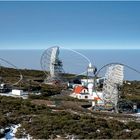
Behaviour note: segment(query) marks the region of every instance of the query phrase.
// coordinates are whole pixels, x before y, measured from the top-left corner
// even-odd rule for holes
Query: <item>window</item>
[[[89,96],[85,96],[86,100],[88,97]]]
[[[84,88],[84,93],[86,93],[86,90]]]

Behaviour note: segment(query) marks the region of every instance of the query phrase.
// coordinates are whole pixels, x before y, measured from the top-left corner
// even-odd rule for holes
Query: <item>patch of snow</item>
[[[65,138],[67,139],[74,140],[76,139],[74,135],[67,135]]]
[[[0,139],[3,140],[17,140],[19,139],[15,137],[15,135],[17,131],[18,128],[21,127],[21,124],[17,124],[19,125],[13,125],[10,127],[10,131],[6,133],[4,138]],[[28,133],[26,138],[20,138],[23,140],[29,140],[33,138],[31,137]]]
[[[140,117],[140,108],[138,108],[137,113],[129,114],[136,117]]]
[[[5,138],[8,139],[13,139],[14,138],[15,140],[15,135],[17,131],[17,129],[22,125],[20,124],[16,125],[12,125],[10,128],[10,130],[7,134],[6,132]]]
[[[97,128],[96,132],[100,133],[100,130],[98,129]]]
[[[131,130],[127,129],[122,130],[125,132],[131,132]]]
[[[131,85],[131,83],[129,82],[126,84]]]
[[[59,138],[62,137],[60,135],[56,135],[58,139]]]
[[[2,129],[4,128],[0,129],[0,133],[4,133],[4,129]]]
[[[17,98],[21,98],[26,99],[28,98],[28,93],[26,92],[23,93],[23,95],[13,95],[12,92],[8,92],[10,93],[0,93],[1,96],[9,96]]]
[[[140,117],[140,113],[136,113],[134,114],[130,114],[130,115],[138,117]]]

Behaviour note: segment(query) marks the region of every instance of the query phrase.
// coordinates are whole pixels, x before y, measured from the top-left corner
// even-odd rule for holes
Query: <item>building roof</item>
[[[102,99],[98,97],[94,97],[94,100],[100,100]]]
[[[74,93],[79,94],[83,91],[81,90],[88,89],[82,86],[76,86],[74,89]]]

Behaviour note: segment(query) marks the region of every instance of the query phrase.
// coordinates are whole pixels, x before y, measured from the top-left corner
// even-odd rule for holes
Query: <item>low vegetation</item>
[[[88,115],[89,111],[85,111],[81,110],[80,105],[85,103],[85,101],[71,98],[72,97],[65,96],[69,92],[65,92],[65,86],[59,86],[45,85],[43,82],[44,75],[42,71],[24,70],[20,70],[24,76],[22,83],[18,87],[26,91],[32,92],[41,92],[41,95],[37,95],[31,94],[27,100],[22,100],[24,99],[2,96],[0,96],[0,129],[4,128],[13,124],[21,124],[21,126],[18,130],[16,134],[16,138],[22,138],[28,134],[29,134],[35,139],[53,139],[59,136],[61,140],[62,138],[88,139],[140,139],[140,122],[130,121],[122,122],[118,120],[114,117],[110,117],[109,114],[105,119],[105,115],[101,113],[90,113],[93,115]],[[137,102],[139,105],[140,99],[139,95],[140,91],[140,82],[136,81],[131,82],[131,84],[125,84],[122,88],[122,95],[121,95],[123,99],[128,99]],[[7,68],[3,74],[2,76],[8,78],[6,79],[9,83],[13,82],[13,76],[15,81],[18,79],[18,75],[14,69]],[[54,107],[49,107],[44,104],[35,104],[33,100],[48,101],[53,101],[57,102],[58,106]],[[59,107],[60,102],[64,106]],[[0,134],[0,138],[4,136]],[[4,74],[6,72],[11,74]]]
[[[140,138],[140,123],[133,122],[123,123],[119,121],[113,119],[109,119],[107,120],[99,117],[86,115],[82,114],[74,114],[70,112],[63,111],[59,112],[55,112],[50,108],[47,107],[43,105],[36,105],[31,103],[30,100],[25,100],[16,98],[0,96],[0,128],[2,128],[7,126],[11,124],[18,124],[20,123],[22,127],[18,129],[16,135],[18,138],[22,138],[26,134],[30,134],[33,138],[38,139],[44,139],[55,138],[59,135],[62,138],[70,137],[74,136],[75,138],[82,139],[92,139],[96,138],[101,139],[118,139],[129,138],[136,139]]]
[[[124,84],[122,88],[122,96],[120,96],[124,99],[137,103],[137,104],[140,109],[140,81],[128,81],[125,83]]]

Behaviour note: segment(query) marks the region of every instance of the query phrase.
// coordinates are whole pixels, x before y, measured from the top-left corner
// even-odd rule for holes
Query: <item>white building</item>
[[[81,83],[83,86],[87,86],[89,82],[90,83],[94,83],[94,79],[81,79]]]
[[[72,94],[70,95],[75,98],[82,99],[91,100],[92,102],[93,107],[95,104],[103,105],[104,103],[102,99],[103,99],[103,93],[101,92],[97,92],[93,91],[94,86],[93,83],[89,83],[87,87],[89,88],[87,88],[81,85],[76,86],[74,89]]]
[[[23,94],[23,90],[13,89],[12,92],[13,95],[22,96]]]

